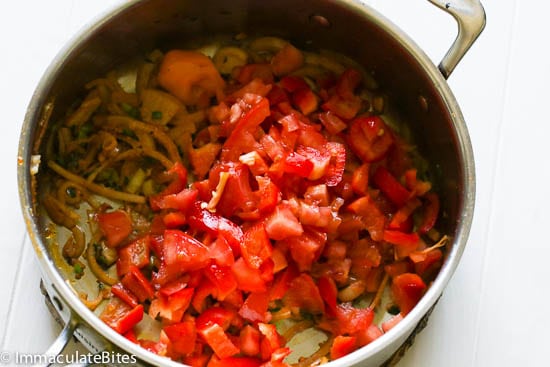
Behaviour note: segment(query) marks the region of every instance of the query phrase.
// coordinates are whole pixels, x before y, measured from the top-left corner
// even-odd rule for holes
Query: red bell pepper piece
[[[110,327],[120,334],[124,334],[133,328],[143,317],[143,307],[141,304],[134,307],[133,308],[129,306],[117,297],[113,297],[106,306],[99,317],[103,321]]]
[[[337,299],[337,295],[338,291],[335,282],[333,278],[325,276],[323,276],[318,279],[318,287],[320,294],[324,301],[327,307],[327,314],[332,317],[336,316]]]
[[[240,258],[235,261],[231,268],[237,282],[238,288],[243,291],[250,292],[265,292],[267,289],[266,285],[262,277],[260,270],[249,267],[241,256]]]
[[[218,306],[214,306],[205,310],[196,318],[195,322],[198,329],[202,329],[207,328],[208,324],[213,323],[217,324],[225,331],[229,328],[236,316],[235,312],[226,308]]]
[[[123,284],[119,282],[119,283],[114,284],[111,288],[111,293],[119,298],[131,307],[136,307],[139,303],[137,297],[131,292],[126,288],[125,288]]]
[[[414,307],[422,297],[427,286],[419,275],[412,273],[405,273],[400,275],[399,275],[393,279],[391,288],[393,297],[401,312],[404,315],[408,314]]]
[[[141,302],[152,299],[154,296],[154,289],[149,281],[136,266],[130,266],[129,272],[122,278],[121,282],[125,288],[131,291],[138,299]]]
[[[403,206],[408,201],[411,196],[411,194],[387,169],[380,165],[373,175],[373,182],[384,194],[387,197],[399,208]]]
[[[239,346],[241,351],[244,355],[251,356],[257,356],[260,352],[260,331],[250,325],[246,325],[240,332],[239,340],[240,344]]]
[[[221,326],[215,323],[209,323],[205,326],[197,329],[198,333],[202,338],[212,349],[218,357],[222,359],[227,358],[239,353],[239,350],[232,342]]]
[[[434,193],[429,193],[424,196],[428,203],[424,203],[423,214],[423,218],[421,223],[419,226],[418,231],[420,234],[424,234],[430,231],[434,226],[437,220],[440,208],[440,203],[438,195]]]

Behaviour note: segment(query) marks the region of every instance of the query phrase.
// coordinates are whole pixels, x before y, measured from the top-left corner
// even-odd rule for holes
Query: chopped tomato
[[[254,292],[249,294],[239,311],[239,315],[245,319],[251,322],[270,322],[271,316],[268,310],[269,301],[269,297],[268,293],[256,293]]]
[[[236,315],[235,316],[235,312],[219,306],[215,306],[207,309],[202,312],[196,319],[196,325],[198,329],[202,329],[208,326],[208,324],[213,323],[218,324],[224,331],[228,329]]]
[[[358,331],[359,332],[355,333],[356,339],[356,343],[358,347],[363,346],[369,344],[383,335],[383,331],[377,325],[371,324],[367,329]]]
[[[436,222],[439,213],[440,205],[439,198],[437,194],[433,193],[428,193],[425,197],[427,201],[427,204],[424,204],[423,215],[422,223],[419,226],[418,231],[420,234],[424,234],[430,231],[434,226]]]
[[[335,359],[340,358],[350,353],[356,349],[356,337],[352,336],[346,336],[338,335],[334,340],[331,347],[330,352],[331,359]]]
[[[243,239],[241,243],[241,253],[244,259],[249,266],[258,270],[264,261],[271,257],[272,253],[272,246],[264,223],[259,222],[249,228],[244,232]]]
[[[371,162],[380,160],[386,155],[394,140],[391,131],[379,116],[370,116],[368,117],[359,117],[352,121],[347,138],[350,147],[357,156],[364,162]]]
[[[193,167],[193,171],[200,180],[205,177],[218,155],[222,148],[220,144],[214,143],[208,143],[203,146],[196,149],[190,148],[189,153],[189,158],[190,162]]]
[[[177,353],[179,355],[187,355],[193,353],[194,349],[195,349],[196,333],[195,323],[192,321],[185,321],[178,323],[164,326],[163,330],[166,334],[170,342],[170,348],[173,353]]]
[[[403,320],[403,316],[401,313],[394,316],[387,320],[388,321],[383,322],[381,326],[384,333],[388,332],[390,330]]]
[[[325,302],[327,309],[327,314],[332,317],[336,316],[337,308],[337,296],[338,290],[336,286],[335,282],[332,278],[325,276],[321,276],[318,281],[318,288],[321,296]]]
[[[283,48],[276,53],[271,60],[271,64],[273,72],[276,76],[280,76],[288,74],[296,70],[301,67],[304,62],[304,57],[301,51],[299,50],[291,44],[287,43]]]
[[[116,210],[110,212],[98,213],[97,218],[98,224],[101,231],[105,237],[107,246],[111,247],[115,247],[119,245],[132,233],[133,227],[131,219],[127,212],[120,210]]]
[[[131,266],[134,266],[138,268],[142,268],[148,265],[150,261],[150,243],[151,237],[147,234],[146,236],[139,238],[127,245],[118,249],[118,257],[116,265],[118,277],[121,278],[129,271]]]
[[[404,273],[394,278],[392,282],[392,293],[395,301],[399,307],[402,314],[405,315],[411,311],[418,302],[424,293],[426,286],[423,280],[417,274],[411,273]]]
[[[246,325],[240,332],[239,342],[241,342],[239,346],[241,351],[244,355],[251,356],[257,356],[260,352],[260,331],[250,325]]]
[[[186,233],[182,231],[174,229],[168,229],[165,231],[161,251],[161,266],[156,276],[156,282],[162,285],[187,271],[200,269],[206,266],[210,260],[209,257],[208,248],[198,240]]]
[[[204,273],[207,278],[216,286],[217,294],[216,298],[221,301],[222,301],[237,288],[237,282],[229,266],[222,266],[215,264],[211,264],[204,269]]]
[[[244,291],[255,292],[265,292],[267,289],[266,285],[261,276],[261,272],[257,269],[255,269],[247,265],[243,258],[241,257],[233,264],[231,268],[234,275],[236,279],[239,289]]]
[[[301,310],[315,314],[323,313],[325,309],[322,297],[317,286],[311,277],[311,276],[305,273],[302,273],[298,276],[290,281],[290,286],[283,298],[284,303],[289,307],[296,307]]]
[[[269,237],[270,238],[276,240],[282,240],[289,237],[300,236],[303,232],[303,228],[299,221],[289,208],[285,205],[278,205],[272,215],[267,218],[265,228]]]
[[[229,357],[220,359],[214,355],[210,360],[207,367],[259,367],[262,365],[262,361],[258,358],[246,357]]]
[[[131,307],[136,307],[139,303],[137,298],[131,291],[126,288],[125,288],[123,284],[119,282],[119,283],[114,284],[111,288],[111,293],[119,298]]]

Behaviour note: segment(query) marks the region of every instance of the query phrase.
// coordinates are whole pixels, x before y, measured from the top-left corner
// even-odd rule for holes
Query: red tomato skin
[[[147,279],[137,267],[131,266],[128,273],[122,278],[121,282],[125,288],[129,290],[138,298],[139,302],[143,302],[152,299],[154,296],[154,290],[148,279]]]
[[[123,284],[119,282],[119,283],[114,284],[111,288],[111,293],[119,298],[131,307],[136,307],[139,303],[137,297],[131,292],[126,288],[125,288]]]
[[[206,327],[210,323],[214,323],[219,325],[225,331],[228,329],[236,315],[235,316],[235,312],[219,306],[214,306],[205,310],[196,318],[195,322],[198,329],[202,329]]]
[[[239,315],[245,319],[251,322],[269,322],[271,318],[271,314],[268,312],[269,300],[269,294],[265,292],[261,293],[254,292],[249,294],[239,311]]]
[[[143,307],[141,304],[132,308],[116,297],[111,299],[99,317],[110,327],[120,334],[124,334],[133,328],[143,317]]]
[[[212,349],[218,357],[222,359],[227,358],[233,356],[239,352],[239,350],[232,342],[221,326],[215,323],[209,323],[204,327],[196,329],[202,338]]]

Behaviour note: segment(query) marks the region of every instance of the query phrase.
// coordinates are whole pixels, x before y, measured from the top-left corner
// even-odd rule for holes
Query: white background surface
[[[449,83],[461,107],[470,132],[476,158],[477,192],[476,212],[468,246],[459,267],[425,329],[398,367],[547,366],[550,323],[548,314],[550,267],[550,243],[548,239],[550,166],[548,162],[550,123],[548,118],[550,67],[548,16],[550,3],[542,0],[484,0],[488,21],[485,31],[451,76]],[[40,275],[33,251],[26,237],[17,194],[16,165],[18,138],[26,107],[41,75],[53,57],[77,30],[104,10],[123,1],[119,0],[19,0],[2,3],[0,14],[0,43],[2,50],[0,61],[0,145],[2,202],[0,213],[1,244],[0,267],[0,352],[39,352],[45,350],[59,330],[47,312],[38,288]],[[408,33],[437,64],[455,37],[456,26],[453,19],[424,0],[368,0],[370,4]]]

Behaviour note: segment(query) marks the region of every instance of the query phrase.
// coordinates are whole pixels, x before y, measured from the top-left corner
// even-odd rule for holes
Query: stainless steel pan
[[[67,326],[49,352],[58,354],[74,333],[93,353],[118,348],[134,355],[144,364],[163,366],[180,365],[150,353],[131,343],[108,327],[78,299],[50,254],[45,228],[45,216],[36,199],[37,179],[41,168],[38,161],[49,122],[56,120],[79,93],[83,84],[105,73],[122,62],[157,47],[177,46],[181,41],[218,33],[235,34],[240,32],[280,36],[302,46],[330,49],[344,53],[356,60],[369,70],[389,97],[391,112],[400,116],[409,126],[422,153],[438,170],[438,182],[444,214],[440,229],[452,237],[452,243],[440,273],[416,308],[397,326],[376,341],[347,356],[327,364],[332,367],[357,365],[378,366],[388,359],[404,342],[422,318],[439,298],[457,266],[465,246],[473,215],[475,190],[474,159],[466,125],[459,107],[447,83],[446,79],[485,26],[485,13],[478,0],[429,0],[452,15],[458,23],[458,36],[438,68],[409,37],[372,8],[353,0],[279,0],[269,1],[239,0],[145,0],[129,1],[109,12],[74,38],[55,58],[41,80],[30,103],[21,134],[18,173],[21,203],[29,235],[42,268],[46,290]]]

